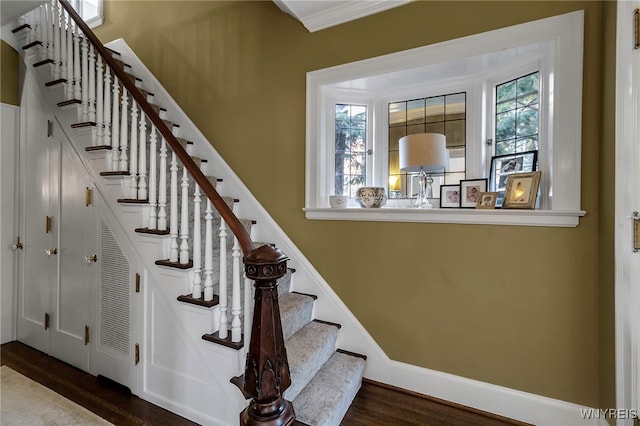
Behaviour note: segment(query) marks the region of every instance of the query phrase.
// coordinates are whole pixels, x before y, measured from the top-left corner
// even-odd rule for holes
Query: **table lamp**
[[[441,175],[448,164],[448,153],[446,147],[446,139],[443,134],[433,133],[423,133],[404,136],[399,141],[399,166],[400,170],[411,173],[419,172],[419,191],[416,205],[421,208],[433,208],[428,199],[433,197],[432,182],[433,184],[433,175]]]

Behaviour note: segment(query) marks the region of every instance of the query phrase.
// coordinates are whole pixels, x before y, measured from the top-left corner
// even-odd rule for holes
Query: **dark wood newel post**
[[[277,248],[269,245],[265,245],[250,252],[244,259],[246,276],[255,281],[255,303],[249,351],[246,360],[243,389],[252,399],[248,407],[240,413],[240,425],[262,425],[277,426],[293,424],[295,415],[292,404],[284,399],[283,393],[292,384],[282,330],[277,291],[277,280],[285,275],[288,258]]]

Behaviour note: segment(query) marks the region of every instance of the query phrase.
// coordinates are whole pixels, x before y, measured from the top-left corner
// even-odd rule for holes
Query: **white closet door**
[[[96,226],[91,202],[87,206],[86,191],[91,185],[88,175],[67,143],[61,143],[59,162],[61,173],[59,178],[58,245],[58,274],[54,279],[53,317],[51,323],[51,355],[86,371],[89,370],[89,345],[93,331],[93,310],[92,297],[94,293],[95,283],[92,274],[95,263],[91,258],[96,252],[94,233]],[[64,137],[61,129],[56,126],[53,133],[58,137]]]
[[[57,275],[57,255],[50,250],[56,248],[58,223],[57,210],[57,192],[58,186],[56,180],[58,172],[59,144],[48,135],[48,117],[37,94],[37,90],[33,88],[32,84],[26,84],[21,102],[23,111],[29,112],[21,114],[21,139],[20,168],[21,172],[19,226],[24,247],[23,254],[19,259],[18,276],[17,339],[43,352],[49,353],[49,335],[46,318],[51,318],[51,302],[54,279]]]

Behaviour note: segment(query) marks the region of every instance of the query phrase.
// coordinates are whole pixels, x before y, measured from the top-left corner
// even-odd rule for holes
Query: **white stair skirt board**
[[[170,119],[181,124],[181,136],[196,143],[192,154],[209,160],[208,167],[224,180],[225,191],[242,199],[240,217],[250,217],[258,221],[260,228],[254,240],[274,242],[290,259],[288,266],[296,268],[295,291],[318,295],[314,308],[314,317],[328,319],[342,325],[337,340],[337,347],[367,356],[364,376],[367,378],[515,419],[540,425],[570,424],[575,425],[607,425],[605,420],[583,419],[580,410],[589,408],[567,402],[415,366],[390,359],[322,277],[246,187],[158,81],[123,40],[119,39],[106,44],[110,48],[119,52],[127,63],[132,65],[133,73],[143,79],[147,90],[154,93],[155,103],[167,108]],[[246,211],[251,214],[242,215]]]

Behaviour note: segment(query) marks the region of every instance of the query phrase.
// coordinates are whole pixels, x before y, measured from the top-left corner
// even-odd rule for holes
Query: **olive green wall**
[[[19,59],[18,53],[7,43],[3,40],[0,40],[0,102],[15,105],[19,105],[18,83]]]
[[[612,98],[603,98],[601,89],[613,87],[610,63],[603,71],[603,3],[594,1],[546,2],[416,2],[383,13],[312,34],[270,2],[108,1],[105,5],[105,24],[96,31],[103,42],[124,38],[338,294],[392,359],[554,398],[592,406],[612,399],[613,386],[600,387],[600,377],[613,377],[611,361],[613,312],[611,294],[601,301],[599,291],[613,287],[612,258],[604,253],[612,252],[611,200],[600,200],[612,192],[613,115],[601,107]],[[585,9],[585,24],[582,177],[582,208],[588,212],[577,228],[559,228],[331,221],[311,221],[304,218],[305,138],[305,72],[581,9]]]

